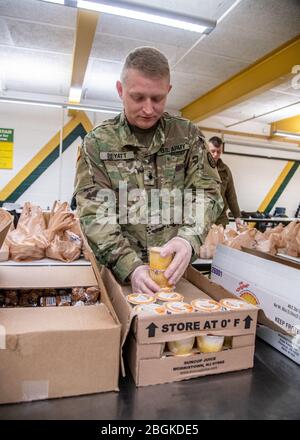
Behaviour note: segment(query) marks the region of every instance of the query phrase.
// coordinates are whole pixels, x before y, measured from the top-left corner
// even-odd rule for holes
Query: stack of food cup
[[[171,288],[173,287],[165,276],[164,274],[166,270],[170,264],[173,258],[173,255],[169,255],[165,257],[161,257],[160,253],[162,249],[161,247],[151,247],[149,250],[149,256],[150,276],[160,287],[165,288]]]

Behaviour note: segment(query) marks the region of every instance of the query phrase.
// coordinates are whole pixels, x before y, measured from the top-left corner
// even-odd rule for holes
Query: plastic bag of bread
[[[285,228],[284,227],[282,223],[279,223],[276,227],[272,228],[267,228],[265,232],[264,233],[264,238],[267,239],[273,234],[276,233],[282,233]]]
[[[226,245],[235,249],[241,250],[242,247],[253,248],[254,248],[256,243],[255,238],[257,231],[254,227],[250,229],[245,230],[247,231],[241,233],[237,236],[230,240],[229,240],[225,243]]]
[[[51,212],[46,235],[49,241],[49,245],[46,250],[46,256],[50,258],[60,260],[66,262],[70,262],[79,258],[81,254],[82,244],[81,236],[72,231],[71,229],[78,230],[78,224],[74,214],[69,210],[69,206],[67,202],[61,203],[55,201]]]
[[[285,243],[285,244],[284,248],[279,251],[293,257],[297,257],[300,256],[300,223],[295,221],[290,223],[285,227],[283,232],[282,233],[282,237]]]
[[[268,253],[274,255],[277,253],[279,248],[280,248],[282,240],[281,235],[280,233],[272,233],[267,240],[260,240],[256,246],[256,249],[260,251]]]
[[[209,231],[204,243],[200,248],[200,250],[199,257],[205,259],[209,259],[213,258],[217,245],[223,243],[224,241],[224,227],[221,225],[215,225],[214,223]]]
[[[19,220],[16,229],[8,233],[6,241],[9,247],[10,258],[16,261],[42,259],[45,255],[45,250],[48,245],[47,239],[45,235],[46,226],[42,211],[39,206],[26,202],[24,206]]]

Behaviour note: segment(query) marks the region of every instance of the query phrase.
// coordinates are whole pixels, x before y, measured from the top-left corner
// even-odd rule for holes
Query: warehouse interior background
[[[57,199],[70,201],[72,196],[77,150],[86,132],[103,120],[113,117],[123,108],[115,87],[127,52],[139,46],[154,46],[165,54],[170,61],[172,90],[169,95],[167,110],[192,120],[200,126],[207,138],[216,135],[223,137],[225,144],[224,162],[228,164],[232,171],[241,209],[248,211],[260,210],[271,212],[276,205],[286,207],[286,214],[293,218],[300,202],[300,2],[296,0],[212,0],[208,1],[180,0],[164,0],[163,7],[170,10],[202,17],[216,24],[208,35],[77,8],[76,1],[65,1],[69,6],[38,0],[0,0],[0,127],[14,130],[12,162],[0,159],[0,201],[22,203],[29,200],[47,209]],[[135,1],[143,5],[160,6],[161,0]],[[283,132],[280,136],[274,135],[276,131]]]

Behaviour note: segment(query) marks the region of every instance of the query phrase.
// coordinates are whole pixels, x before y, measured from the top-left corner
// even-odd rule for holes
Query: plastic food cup
[[[206,336],[198,336],[196,337],[197,341],[197,345],[200,352],[207,353],[214,352],[218,352],[222,351],[224,340],[224,336],[223,336],[204,335]]]
[[[193,337],[189,337],[184,339],[173,341],[171,341],[167,342],[167,344],[168,350],[177,356],[186,356],[191,354],[194,345],[195,339],[194,335]]]
[[[149,263],[150,269],[157,270],[161,270],[163,271],[167,269],[171,262],[173,258],[173,255],[169,255],[163,258],[160,254],[162,247],[151,247],[149,250]]]
[[[193,300],[190,302],[197,311],[206,312],[213,312],[221,310],[221,304],[214,300],[210,299],[204,299],[201,298]]]
[[[164,276],[165,270],[151,269],[150,267],[150,276],[153,281],[157,284],[158,284],[160,288],[169,288],[171,289],[173,287],[169,282],[165,275]]]
[[[155,302],[155,297],[147,294],[137,293],[133,293],[126,296],[127,301],[131,303],[132,304],[138,305],[141,304],[149,304]]]
[[[178,301],[174,302],[167,302],[165,305],[166,308],[168,313],[172,314],[181,313],[189,313],[194,312],[194,309],[192,305],[184,302]]]
[[[170,302],[174,302],[183,301],[184,296],[180,294],[180,293],[172,291],[159,291],[156,295],[156,300],[162,303]]]

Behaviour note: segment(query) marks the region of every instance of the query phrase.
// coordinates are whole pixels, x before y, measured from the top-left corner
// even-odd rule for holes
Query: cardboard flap
[[[277,255],[272,255],[255,249],[251,249],[242,247],[242,251],[267,260],[283,264],[284,265],[300,270],[300,260],[299,262],[291,260],[288,259],[288,255],[284,257]]]
[[[17,335],[27,333],[70,331],[103,330],[117,328],[119,324],[115,323],[104,304],[94,305],[78,307],[47,307],[9,308],[4,308],[0,309],[0,323],[5,329],[7,335]]]
[[[91,286],[97,286],[97,280],[91,266],[78,266],[74,265],[66,266],[44,266],[42,270],[40,266],[35,266],[33,261],[31,265],[19,266],[15,267],[14,265],[10,266],[4,265],[0,267],[0,272],[1,288],[11,288],[15,289],[30,288],[44,288],[75,287],[82,286],[86,287]],[[15,276],[16,272],[16,268],[18,276]]]
[[[123,377],[125,377],[125,369],[122,351],[124,345],[130,328],[133,316],[132,317],[130,305],[129,306],[120,286],[113,275],[110,270],[103,266],[101,270],[101,277],[106,288],[107,293],[109,297],[113,307],[118,317],[118,319],[121,324],[121,345],[120,356],[121,368]]]
[[[13,217],[7,211],[2,208],[0,208],[0,249],[4,241],[12,223],[13,219]]]
[[[189,265],[184,275],[186,279],[187,277],[195,286],[199,285],[199,280],[201,280],[201,289],[210,297],[217,301],[226,298],[236,298],[236,296],[221,286],[211,281],[203,275],[196,269]]]
[[[284,335],[290,336],[294,336],[294,334],[293,332],[289,332],[283,329],[282,327],[278,325],[273,321],[267,318],[263,310],[260,310],[258,314],[258,323],[263,325],[275,331]]]

